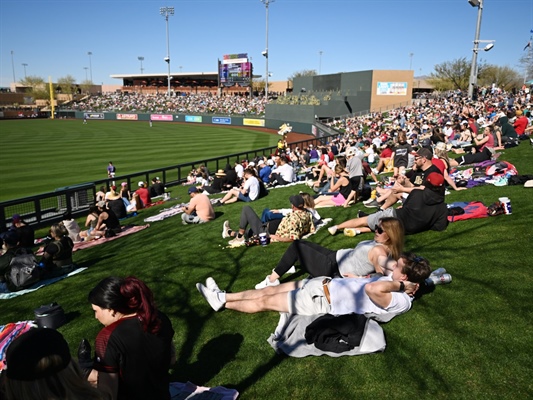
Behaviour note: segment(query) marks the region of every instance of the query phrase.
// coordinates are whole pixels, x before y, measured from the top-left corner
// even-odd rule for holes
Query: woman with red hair
[[[97,383],[98,387],[110,392],[114,399],[170,399],[168,370],[175,361],[175,353],[172,339],[174,332],[170,321],[166,315],[157,310],[153,298],[153,293],[144,282],[134,277],[121,278],[109,277],[101,281],[89,294],[88,298],[95,313],[95,317],[105,326],[97,335],[95,347],[95,361],[89,380]]]

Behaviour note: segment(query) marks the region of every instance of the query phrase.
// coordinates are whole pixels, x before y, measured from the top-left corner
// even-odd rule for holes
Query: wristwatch
[[[399,292],[404,292],[405,290],[405,285],[403,281],[400,281],[400,285]]]

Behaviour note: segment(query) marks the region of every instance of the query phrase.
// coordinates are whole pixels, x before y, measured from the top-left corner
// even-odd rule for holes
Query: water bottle
[[[446,274],[438,275],[429,275],[431,276],[425,280],[427,281],[425,281],[428,286],[439,285],[450,283],[452,281],[452,277],[450,274],[444,273]]]

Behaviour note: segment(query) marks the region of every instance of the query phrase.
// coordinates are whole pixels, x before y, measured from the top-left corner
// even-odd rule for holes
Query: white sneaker
[[[244,235],[240,237],[241,238],[236,237],[228,242],[229,245],[234,247],[243,246],[246,244]]]
[[[353,228],[345,228],[344,231],[344,235],[349,237],[353,237],[360,233],[359,231]]]
[[[196,284],[197,289],[200,293],[206,300],[213,309],[214,311],[218,311],[224,307],[224,303],[218,298],[218,293],[209,289],[200,283]]]
[[[294,265],[286,272],[292,274],[296,273],[296,269]]]
[[[225,221],[223,224],[222,237],[225,238],[231,237],[231,235],[229,233],[230,230],[229,221]]]
[[[328,232],[332,235],[335,235],[338,229],[336,225],[332,226],[328,228]]]
[[[279,279],[277,279],[273,282],[272,283],[269,279],[269,276],[266,276],[265,280],[264,280],[256,285],[255,284],[255,289],[259,290],[270,286],[276,286],[280,285]]]
[[[214,279],[212,277],[208,277],[206,280],[205,285],[209,290],[217,292],[222,292],[222,291],[218,286]]]

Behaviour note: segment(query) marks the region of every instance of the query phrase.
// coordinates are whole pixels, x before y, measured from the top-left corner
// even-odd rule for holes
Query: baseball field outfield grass
[[[152,128],[145,122],[113,121],[100,121],[90,120],[86,125],[80,120],[12,120],[0,121],[0,128],[2,144],[0,162],[0,201],[23,197],[48,192],[60,187],[107,178],[106,167],[111,160],[117,169],[117,175],[126,174],[208,158],[275,145],[280,137],[271,133],[248,129],[177,123],[154,123]]]

